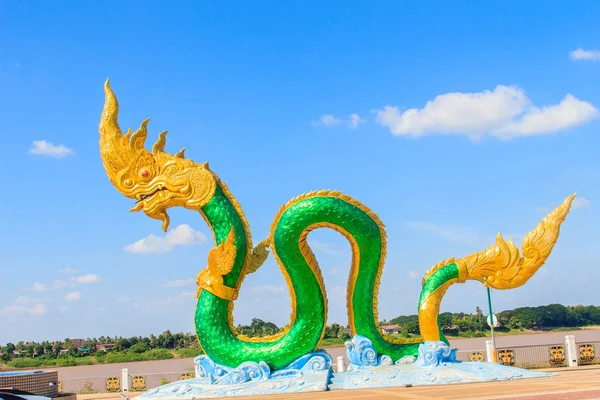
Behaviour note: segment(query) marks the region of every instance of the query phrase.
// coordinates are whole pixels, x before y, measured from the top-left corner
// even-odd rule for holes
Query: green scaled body
[[[420,342],[406,343],[393,343],[385,340],[377,328],[374,299],[385,255],[385,236],[381,224],[369,210],[352,199],[334,192],[310,195],[291,202],[286,206],[275,221],[271,239],[274,252],[291,283],[294,310],[292,323],[281,334],[256,340],[241,338],[230,328],[230,301],[222,299],[205,290],[199,295],[195,317],[196,330],[200,344],[208,356],[218,364],[235,367],[246,361],[264,361],[274,370],[282,369],[300,357],[317,349],[323,336],[327,317],[327,304],[321,274],[312,253],[302,245],[309,231],[321,227],[328,227],[336,230],[348,238],[355,252],[349,285],[349,322],[355,334],[365,336],[371,340],[378,354],[388,355],[395,361],[407,355],[416,355]],[[230,195],[219,185],[212,200],[201,210],[213,231],[217,245],[225,241],[232,227],[235,233],[236,257],[233,269],[223,278],[226,286],[235,287],[242,274],[243,266],[248,253],[245,221]],[[457,276],[456,266],[450,265],[433,274],[425,284],[422,299],[441,285]]]

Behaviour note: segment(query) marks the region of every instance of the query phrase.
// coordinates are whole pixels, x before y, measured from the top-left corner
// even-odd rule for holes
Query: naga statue
[[[185,148],[173,155],[165,152],[166,132],[160,133],[150,153],[145,147],[148,120],[143,121],[136,131],[123,134],[118,124],[118,102],[107,80],[105,84],[105,102],[99,127],[101,157],[109,179],[120,193],[137,201],[131,211],[143,211],[148,217],[162,221],[162,229],[166,232],[170,222],[166,209],[179,206],[199,212],[213,232],[215,245],[209,252],[207,267],[199,273],[195,325],[199,343],[208,357],[217,364],[233,368],[245,362],[265,362],[273,370],[280,370],[301,357],[318,349],[325,332],[327,317],[327,296],[321,271],[307,240],[308,233],[319,228],[330,228],[342,234],[351,244],[352,258],[347,289],[348,322],[352,333],[369,339],[378,354],[386,354],[395,362],[407,355],[416,357],[420,343],[427,341],[447,342],[438,324],[440,304],[444,294],[452,284],[475,280],[495,289],[513,289],[526,283],[545,262],[558,238],[560,226],[568,213],[575,194],[569,197],[545,218],[524,239],[521,255],[511,240],[505,241],[499,234],[494,245],[483,251],[460,259],[452,258],[438,263],[424,275],[418,307],[418,313],[421,338],[405,340],[391,340],[384,335],[378,325],[377,302],[379,285],[386,255],[386,234],[383,223],[370,209],[351,197],[336,191],[324,190],[307,193],[291,200],[281,207],[272,224],[269,237],[253,246],[249,226],[241,207],[226,185],[209,167],[208,163],[198,164],[184,157]],[[290,323],[277,334],[266,337],[247,337],[236,332],[232,315],[234,304],[246,275],[253,273],[263,264],[269,253],[273,254],[289,287],[292,313]]]

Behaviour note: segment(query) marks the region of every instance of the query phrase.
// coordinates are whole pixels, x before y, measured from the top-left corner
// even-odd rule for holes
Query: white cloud
[[[15,303],[20,304],[36,304],[45,303],[51,300],[47,298],[30,298],[26,296],[19,296],[15,301]]]
[[[189,300],[194,297],[196,293],[188,292],[182,292],[173,296],[160,296],[153,298],[147,299],[142,302],[135,302],[131,303],[131,308],[135,309],[139,313],[151,315],[173,315],[174,311],[189,310],[189,312],[193,312],[194,303]]]
[[[541,108],[532,107],[523,114],[519,120],[509,122],[503,127],[497,129],[493,134],[502,139],[510,139],[514,137],[553,133],[562,130],[577,126],[595,119],[599,115],[599,111],[592,104],[580,100],[569,94],[567,94],[563,100],[557,105],[545,106]]]
[[[583,197],[577,197],[579,198],[575,198],[572,203],[572,208],[575,209],[579,208],[583,208],[587,207],[591,205],[591,201]]]
[[[68,267],[58,270],[57,272],[61,274],[74,274],[78,272],[77,270]]]
[[[400,112],[398,107],[386,106],[381,110],[374,110],[377,117],[377,123],[389,128],[393,135],[419,137],[429,134],[454,134],[465,135],[475,141],[487,134],[505,140],[519,137],[552,133],[579,125],[598,117],[600,113],[592,104],[580,100],[568,93],[558,105],[544,106],[540,108],[533,105],[523,90],[515,86],[498,85],[494,90],[474,93],[449,93],[436,96],[421,109],[414,108]]]
[[[127,297],[120,297],[116,299],[117,302],[122,303],[126,303],[130,302],[130,299]]]
[[[32,147],[29,151],[30,154],[38,155],[47,156],[59,159],[74,154],[73,150],[63,145],[55,145],[45,140],[40,140],[38,141],[34,141]]]
[[[65,305],[60,305],[56,307],[58,311],[62,313],[66,313],[70,308],[69,306]]]
[[[361,119],[359,115],[355,113],[352,113],[347,120],[342,119],[329,114],[325,114],[320,117],[317,121],[312,121],[312,126],[320,126],[333,127],[338,126],[344,123],[351,129],[355,129],[362,123],[366,122],[365,120]]]
[[[284,286],[283,286],[261,285],[263,286],[256,286],[251,288],[251,292],[254,293],[269,293],[278,294],[285,293],[285,289]]]
[[[98,282],[100,279],[97,275],[93,274],[89,274],[75,277],[71,277],[71,281],[72,280],[80,284],[89,284]]]
[[[312,124],[316,126],[321,125],[329,127],[331,127],[339,125],[342,123],[342,120],[333,116],[334,115],[324,114],[316,121],[313,121]]]
[[[332,244],[318,240],[308,238],[308,242],[310,246],[313,250],[328,254],[333,254],[331,255],[339,254],[339,253],[334,247]]]
[[[355,113],[350,115],[350,118],[348,122],[348,126],[352,129],[356,129],[357,128],[359,124],[367,122],[365,120],[361,119],[359,115]]]
[[[405,223],[409,229],[417,231],[425,232],[448,240],[452,242],[473,247],[486,247],[496,242],[493,238],[487,238],[480,235],[470,228],[453,226],[441,226],[431,222],[413,221]]]
[[[4,316],[13,314],[16,315],[22,315],[26,314],[34,316],[43,315],[46,311],[46,307],[44,303],[39,303],[32,306],[27,306],[23,304],[16,304],[5,306],[0,310],[0,316]]]
[[[72,293],[68,293],[65,297],[65,300],[68,301],[72,302],[79,301],[81,298],[81,293],[79,292],[70,292]]]
[[[30,289],[37,292],[41,292],[46,290],[46,286],[44,284],[38,283],[34,283],[32,289]]]
[[[162,253],[172,251],[176,245],[193,245],[203,243],[206,241],[206,237],[203,233],[196,231],[187,224],[183,224],[178,226],[164,236],[160,237],[155,235],[150,235],[132,244],[125,247],[123,251],[134,253]]]
[[[600,51],[596,50],[585,50],[581,48],[575,50],[570,53],[570,58],[574,60],[600,60]]]
[[[585,208],[591,206],[592,202],[589,200],[583,197],[576,197],[573,201],[571,207],[572,209],[576,209]],[[539,207],[537,210],[542,213],[546,214],[552,211],[555,207],[555,205],[546,205],[548,206]]]
[[[190,285],[193,283],[194,283],[194,279],[189,279],[185,280],[177,280],[169,281],[164,284],[165,287],[182,287]]]
[[[66,281],[60,280],[55,280],[51,287],[54,290],[58,290],[63,288],[69,285]]]
[[[338,285],[339,286],[334,286],[328,289],[326,289],[327,293],[328,301],[332,304],[336,303],[339,305],[343,304],[344,305],[346,304],[347,292],[347,287]]]
[[[405,224],[406,227],[413,230],[428,233],[447,240],[450,242],[475,248],[480,251],[496,243],[496,237],[483,235],[480,234],[472,228],[456,226],[443,226],[430,222],[412,221]],[[524,239],[526,235],[521,233],[503,234],[502,236],[505,240],[512,239],[515,244],[521,243]]]
[[[409,278],[414,279],[418,278],[419,276],[419,275],[416,271],[410,270],[408,273]]]

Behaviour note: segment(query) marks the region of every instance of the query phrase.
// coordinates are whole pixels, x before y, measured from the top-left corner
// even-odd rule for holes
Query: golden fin
[[[183,158],[181,159],[185,158],[184,154],[186,149],[185,147],[183,148],[177,153],[175,155],[176,158]]]
[[[498,234],[495,245],[491,246],[483,252],[476,253],[456,261],[460,272],[459,281],[470,280],[477,280],[486,284],[484,285],[497,289],[510,289],[518,287],[527,282],[538,270],[548,258],[558,238],[561,225],[569,211],[575,195],[571,195],[563,203],[543,219],[534,230],[527,234],[522,247],[523,257],[520,257],[519,251],[511,240],[506,241]]]
[[[235,238],[234,228],[232,227],[225,241],[216,247],[210,250],[208,257],[208,269],[211,271],[220,275],[226,275],[232,271],[236,255]]]
[[[164,131],[159,134],[159,136],[157,140],[153,146],[152,151],[153,154],[156,154],[160,152],[164,152],[164,148],[166,143],[166,139],[167,131]]]
[[[255,272],[263,265],[267,258],[269,254],[270,240],[266,239],[262,241],[253,249],[248,262],[246,266],[247,270],[246,271],[248,275]]]

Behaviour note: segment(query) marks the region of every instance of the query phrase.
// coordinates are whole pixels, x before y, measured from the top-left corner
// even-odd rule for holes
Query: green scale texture
[[[419,310],[423,301],[444,284],[459,277],[459,272],[458,267],[454,262],[439,269],[430,276],[425,282],[422,289],[419,301]],[[438,320],[438,325],[440,340],[448,344],[449,344],[448,339],[444,336]]]
[[[339,198],[322,196],[308,198],[292,204],[282,215],[275,229],[274,242],[275,250],[290,277],[296,300],[296,318],[286,334],[270,342],[249,342],[238,339],[232,332],[228,324],[228,301],[219,298],[204,290],[198,300],[195,318],[196,331],[201,345],[208,356],[217,363],[231,367],[236,367],[246,361],[264,361],[274,370],[282,369],[300,357],[315,350],[319,344],[326,322],[326,300],[317,280],[299,249],[299,239],[308,227],[317,223],[329,223],[345,229],[357,242],[360,252],[360,261],[358,278],[354,289],[352,307],[357,334],[370,338],[379,354],[386,354],[396,360],[405,355],[416,355],[419,343],[411,344],[393,344],[386,342],[377,330],[373,313],[374,287],[382,249],[381,233],[375,221],[361,209]],[[233,269],[224,279],[226,285],[234,287],[239,277],[246,253],[246,238],[241,218],[223,191],[218,187],[214,197],[202,210],[213,230],[217,245],[224,241],[233,225],[236,238],[237,254]],[[452,277],[448,265],[430,277],[423,290],[431,292]]]

